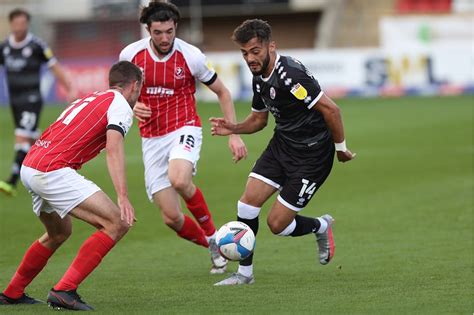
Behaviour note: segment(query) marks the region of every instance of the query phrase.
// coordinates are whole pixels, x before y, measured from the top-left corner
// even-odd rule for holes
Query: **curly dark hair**
[[[176,25],[180,19],[180,12],[178,8],[173,4],[168,2],[154,1],[150,2],[147,6],[142,8],[139,21],[143,24],[150,26],[152,22],[156,22],[158,21],[163,22],[173,20]]]
[[[31,17],[31,15],[26,10],[19,8],[17,8],[13,10],[9,13],[9,22],[12,22],[12,20],[19,16],[23,16],[22,15],[26,17],[27,21],[30,21]]]
[[[267,42],[271,40],[272,35],[272,31],[271,27],[267,22],[260,19],[253,19],[245,21],[239,26],[235,29],[232,36],[232,40],[240,44],[245,44],[255,37],[261,42]]]

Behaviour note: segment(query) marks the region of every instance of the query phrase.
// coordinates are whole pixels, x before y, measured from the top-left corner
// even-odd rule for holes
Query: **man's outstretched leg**
[[[94,233],[83,243],[74,260],[60,281],[50,290],[47,301],[50,306],[54,308],[62,308],[74,310],[93,310],[93,307],[84,302],[76,291],[81,282],[99,265],[102,260],[113,247],[117,241],[121,239],[128,231],[129,227],[125,222],[120,219],[120,209],[102,191],[98,191],[69,213],[74,216],[87,222],[100,229]]]
[[[237,204],[237,220],[246,224],[251,228],[257,238],[259,226],[259,214],[262,206],[278,188],[277,183],[270,184],[260,179],[253,177],[251,173],[248,179],[243,195]],[[237,285],[244,284],[251,284],[255,282],[253,274],[253,260],[254,252],[249,257],[239,262],[239,266],[238,271],[227,278],[214,284],[216,286]]]
[[[234,285],[245,284],[252,284],[255,282],[253,274],[253,252],[250,256],[239,262],[238,271],[234,273],[229,277],[221,281],[214,284],[216,286]],[[238,213],[237,220],[246,224],[251,228],[256,237],[258,232],[259,226],[259,220],[258,216],[260,211],[260,207],[255,207],[240,201],[238,201]]]
[[[187,207],[194,217],[199,225],[200,230],[202,230],[208,245],[212,265],[210,272],[212,274],[220,274],[224,273],[227,267],[227,260],[220,255],[216,242],[215,243],[216,229],[212,217],[204,197],[200,189],[194,185],[192,178],[195,165],[191,160],[198,159],[199,155],[195,156],[196,152],[191,156],[182,155],[183,147],[178,146],[173,149],[171,155],[175,157],[169,163],[168,176],[173,189],[182,197],[185,202]]]
[[[271,231],[275,234],[281,236],[288,236],[297,237],[313,233],[315,234],[318,246],[320,263],[324,265],[330,262],[334,255],[335,249],[335,245],[332,230],[334,219],[328,214],[316,218],[306,217],[298,214],[295,210],[288,208],[279,201],[277,201],[270,212],[267,220]]]
[[[216,229],[206,202],[201,190],[196,186],[195,192],[190,199],[185,200],[187,208],[189,209],[205,234],[206,239],[209,244],[209,249],[211,257],[212,266],[210,272],[212,274],[221,274],[225,272],[227,267],[227,260],[220,255],[216,241]]]
[[[176,232],[178,236],[184,239],[206,248],[209,246],[205,236],[204,232],[194,220],[188,216],[183,214],[181,210],[179,195],[173,187],[168,187],[153,194],[153,202],[160,208],[162,217],[165,224]]]

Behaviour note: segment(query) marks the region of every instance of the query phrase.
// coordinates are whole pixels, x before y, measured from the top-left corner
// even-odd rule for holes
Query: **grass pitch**
[[[80,295],[101,313],[126,314],[217,314],[227,313],[286,314],[469,314],[474,311],[473,264],[473,112],[474,96],[433,98],[343,99],[338,101],[343,113],[348,147],[358,154],[356,160],[346,164],[335,163],[332,174],[302,214],[312,216],[330,213],[336,218],[335,235],[337,248],[334,260],[327,266],[318,265],[314,237],[284,238],[272,235],[264,222],[271,201],[263,208],[255,258],[255,285],[239,287],[212,287],[222,276],[207,274],[210,264],[206,250],[180,239],[163,224],[158,210],[147,200],[144,188],[140,143],[137,128],[133,127],[126,140],[128,183],[131,200],[137,212],[138,222],[125,238],[113,249],[100,266],[79,288]],[[271,124],[260,133],[243,137],[250,152],[248,159],[237,164],[232,163],[226,139],[211,137],[207,117],[220,115],[217,104],[200,104],[199,109],[204,125],[204,142],[195,182],[203,189],[217,226],[236,218],[236,203],[242,192],[250,169],[269,140],[273,128]],[[29,195],[20,184],[18,196],[14,198],[0,197],[0,290],[7,285],[27,247],[44,232],[31,210]],[[48,291],[61,277],[83,241],[93,232],[93,228],[76,220],[72,237],[50,260],[46,267],[26,290],[32,296],[45,299]],[[2,107],[0,111],[0,177],[7,177],[12,159],[13,129],[9,109]],[[107,173],[105,160],[102,156],[85,165],[80,172],[98,184],[108,195],[115,196]],[[0,313],[51,313],[45,305],[0,307]],[[45,107],[41,121],[43,129],[60,114],[62,107]],[[239,119],[249,114],[249,104],[237,104]],[[234,272],[238,264],[232,263],[229,269]]]

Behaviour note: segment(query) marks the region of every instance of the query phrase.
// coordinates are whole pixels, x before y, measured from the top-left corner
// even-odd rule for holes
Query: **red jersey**
[[[131,107],[121,93],[114,90],[109,90],[102,92],[96,92],[77,100],[67,107],[55,122],[49,126],[31,148],[22,164],[43,172],[47,172],[67,167],[78,169],[85,163],[99,154],[106,145],[106,133],[109,128],[119,131],[125,136],[132,124],[133,114]]]
[[[217,76],[214,70],[208,67],[205,55],[196,47],[176,38],[171,52],[160,60],[151,47],[151,38],[149,37],[129,45],[121,51],[119,59],[129,61],[141,68],[144,74],[144,83],[138,100],[151,108],[151,118],[144,122],[139,122],[141,136],[147,138],[165,135],[186,125],[193,126],[201,126],[201,122],[197,112],[195,96],[196,89],[195,84],[196,79],[208,85],[213,83]]]

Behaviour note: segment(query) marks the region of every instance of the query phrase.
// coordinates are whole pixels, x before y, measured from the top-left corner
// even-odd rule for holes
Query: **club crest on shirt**
[[[32,55],[32,51],[31,47],[27,46],[23,48],[22,51],[22,56],[26,58],[30,57]]]
[[[308,93],[307,92],[307,91],[301,84],[297,83],[292,87],[290,91],[297,99],[301,100],[305,99]]]
[[[270,91],[270,97],[271,99],[275,99],[276,95],[276,92],[273,86],[272,88],[271,86]]]
[[[185,72],[183,68],[181,67],[176,67],[175,72],[175,78],[178,79],[183,79],[185,75]]]

